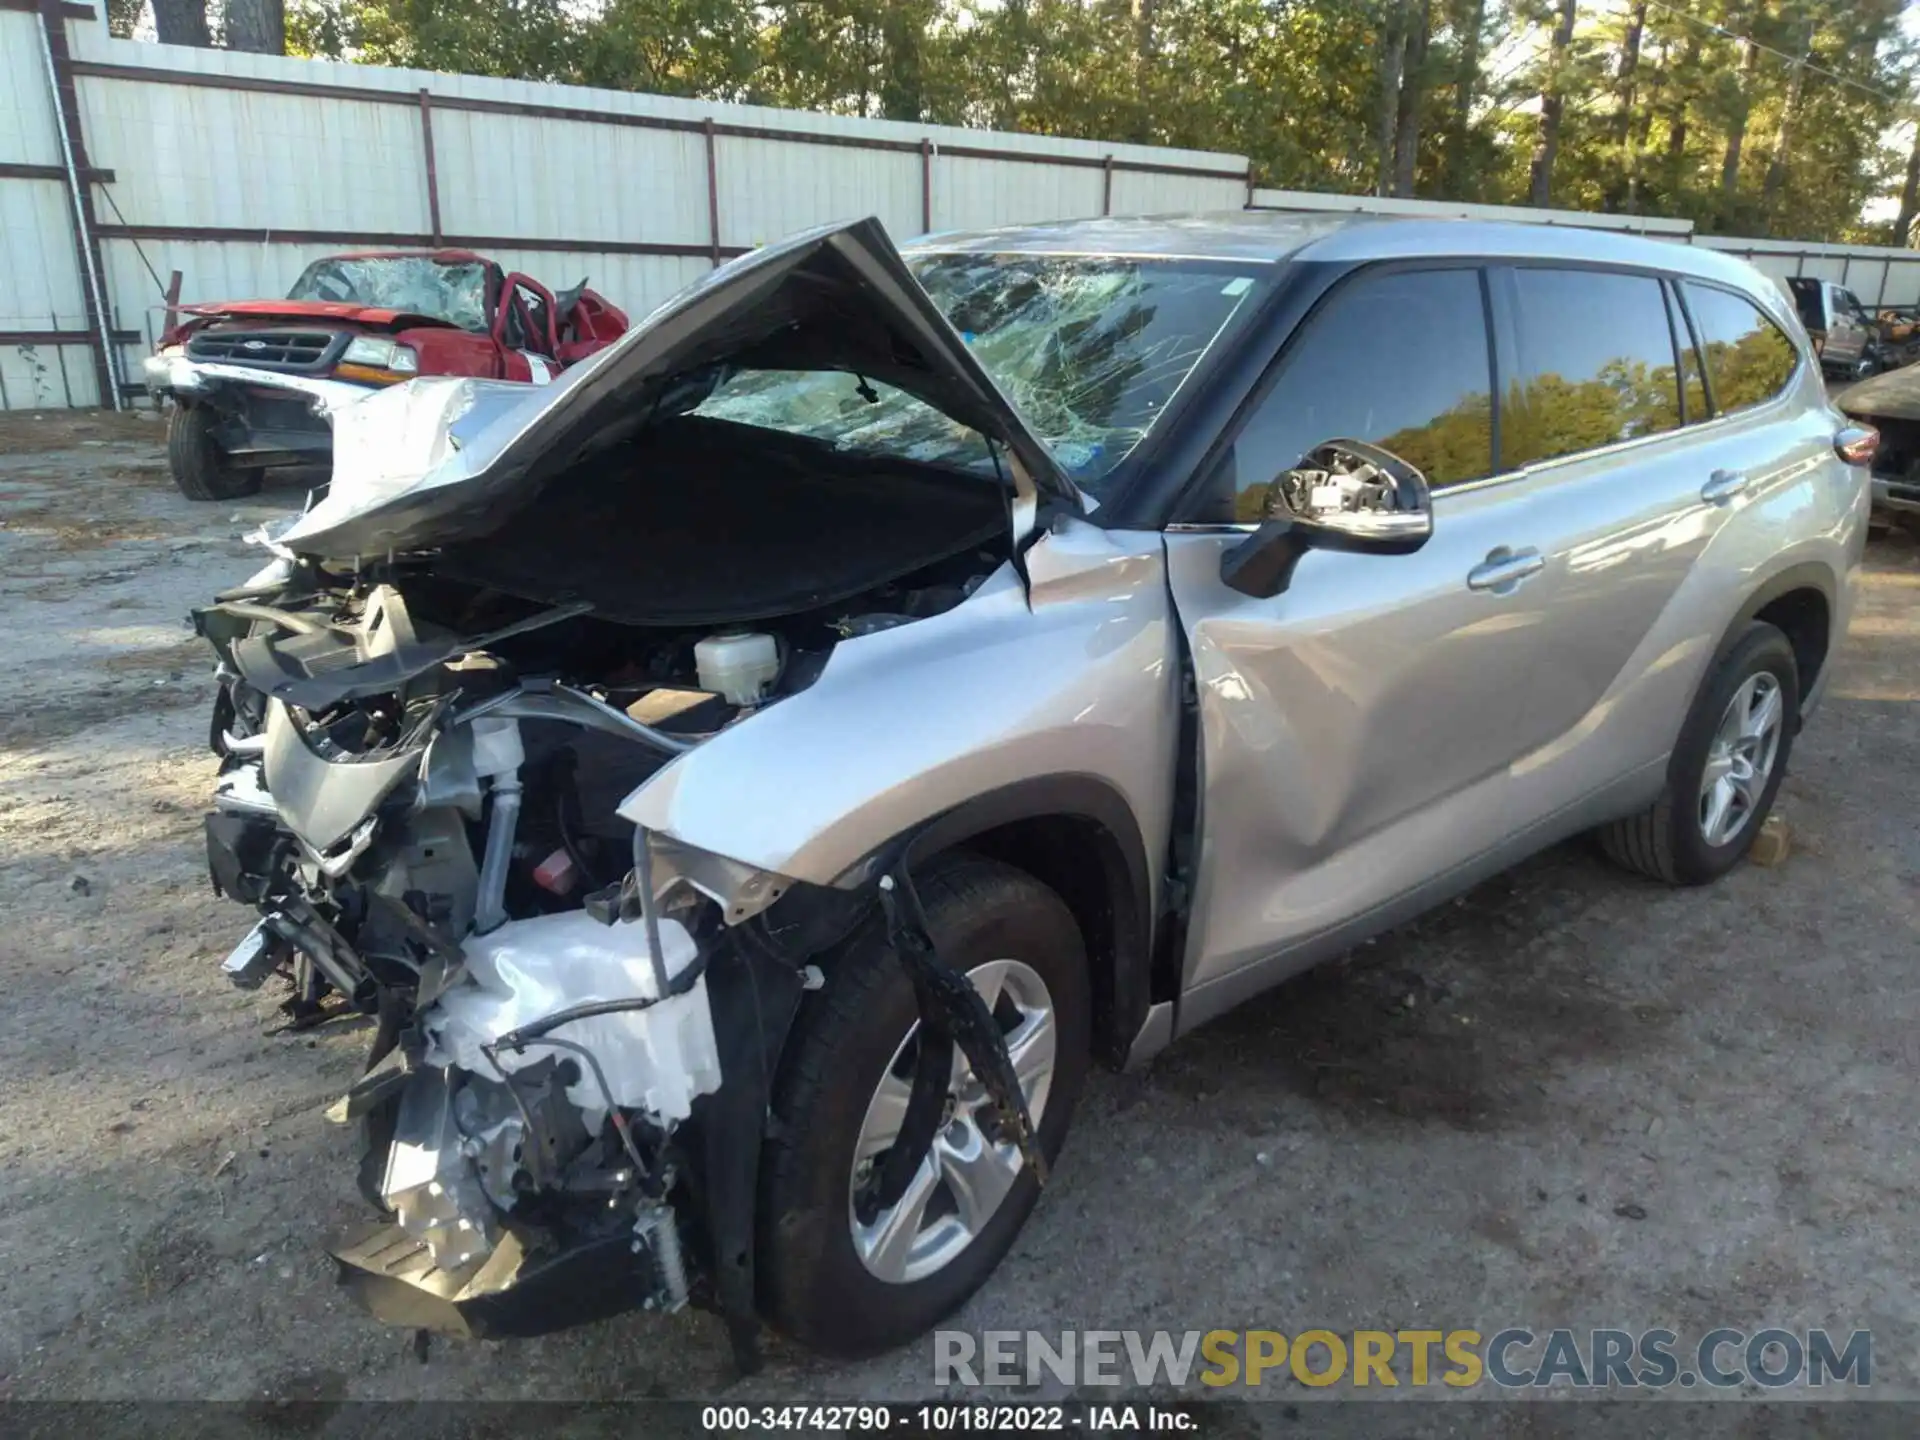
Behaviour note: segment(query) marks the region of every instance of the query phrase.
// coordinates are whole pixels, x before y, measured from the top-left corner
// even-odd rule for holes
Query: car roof
[[[470,250],[441,248],[437,249],[411,249],[363,250],[342,252],[320,257],[321,260],[361,260],[422,258],[445,264],[477,263],[494,264],[486,257]]]
[[[1261,261],[1272,262],[1288,258],[1310,241],[1338,229],[1351,218],[1332,213],[1280,214],[1271,212],[1233,211],[1213,213],[1079,219],[965,232],[935,233],[903,247],[907,253],[946,252],[1005,253],[1011,252]]]
[[[1747,262],[1705,247],[1571,225],[1372,215],[1349,212],[1279,212],[1244,210],[1197,214],[1136,217],[1104,217],[926,236],[905,247],[907,253],[1040,253],[1267,262],[1305,260],[1356,263],[1399,258],[1460,257],[1563,260],[1651,268],[1717,281],[1750,291],[1771,285]]]

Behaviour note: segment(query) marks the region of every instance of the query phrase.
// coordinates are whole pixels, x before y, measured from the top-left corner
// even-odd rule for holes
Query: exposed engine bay
[[[221,658],[211,745],[224,758],[206,834],[215,887],[261,914],[224,969],[243,988],[284,976],[290,1025],[303,1028],[347,1010],[379,1017],[368,1073],[336,1113],[366,1127],[361,1189],[389,1220],[335,1252],[375,1313],[399,1322],[495,1334],[549,1327],[521,1291],[565,1295],[565,1323],[637,1303],[679,1308],[695,1293],[674,1208],[701,1169],[680,1132],[728,1074],[708,987],[710,966],[761,967],[759,1002],[774,1011],[798,997],[808,956],[843,934],[874,897],[804,885],[770,922],[790,883],[642,832],[618,813],[621,801],[677,755],[813,683],[839,643],[950,610],[1006,560],[970,546],[900,578],[795,614],[704,627],[609,622],[585,599],[550,603],[464,578],[446,558],[382,561],[347,574],[288,559],[195,616]]]

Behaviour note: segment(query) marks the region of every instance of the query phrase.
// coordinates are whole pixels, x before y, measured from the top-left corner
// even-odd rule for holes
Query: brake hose
[[[669,988],[660,995],[649,997],[637,996],[582,1003],[557,1012],[501,1035],[493,1044],[497,1047],[517,1051],[566,1024],[603,1015],[644,1011],[666,999],[687,993],[705,972],[708,958],[703,951],[675,977]]]

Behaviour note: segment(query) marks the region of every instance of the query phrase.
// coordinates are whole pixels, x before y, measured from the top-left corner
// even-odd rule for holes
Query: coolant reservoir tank
[[[778,643],[773,635],[762,633],[735,632],[708,637],[695,645],[696,667],[700,688],[721,694],[729,703],[744,706],[757,704],[778,675],[779,667]]]
[[[487,716],[474,720],[471,725],[474,766],[476,773],[485,776],[512,775],[524,763],[525,755],[518,721],[513,718]]]

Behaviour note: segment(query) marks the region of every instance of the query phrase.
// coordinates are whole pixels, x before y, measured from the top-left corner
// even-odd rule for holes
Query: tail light
[[[1849,425],[1836,433],[1833,442],[1835,451],[1842,460],[1851,465],[1866,466],[1871,464],[1877,452],[1880,442],[1880,432],[1873,427],[1864,425]]]

